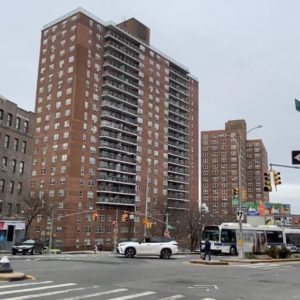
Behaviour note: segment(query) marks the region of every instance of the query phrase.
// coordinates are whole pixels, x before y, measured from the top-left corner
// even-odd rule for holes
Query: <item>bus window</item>
[[[286,233],[286,243],[292,245],[296,245],[294,246],[300,247],[300,234],[294,233]]]
[[[222,229],[221,234],[221,242],[224,243],[236,243],[236,230],[232,229]]]
[[[277,244],[283,244],[283,236],[282,232],[278,231],[268,231],[266,232],[267,236],[267,243],[268,245]]]
[[[218,241],[219,239],[219,230],[218,226],[207,226],[203,229],[202,234],[202,240],[210,239],[208,240],[212,241]]]

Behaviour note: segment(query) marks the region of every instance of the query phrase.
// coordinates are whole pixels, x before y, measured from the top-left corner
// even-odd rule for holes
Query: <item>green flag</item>
[[[300,101],[296,99],[295,100],[295,106],[296,110],[300,112]]]

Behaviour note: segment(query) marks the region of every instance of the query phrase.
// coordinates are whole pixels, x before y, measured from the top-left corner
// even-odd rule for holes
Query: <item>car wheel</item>
[[[131,248],[127,248],[125,251],[125,256],[129,258],[133,258],[134,257],[136,253],[134,248],[130,247]]]
[[[171,253],[172,254],[170,249],[162,249],[161,251],[160,258],[165,259],[169,259],[171,257]]]
[[[32,255],[36,254],[36,252],[35,248],[33,248],[30,253]]]
[[[230,255],[237,255],[237,251],[236,246],[235,248],[234,246],[230,248]]]
[[[16,255],[16,252],[12,252],[12,255]]]

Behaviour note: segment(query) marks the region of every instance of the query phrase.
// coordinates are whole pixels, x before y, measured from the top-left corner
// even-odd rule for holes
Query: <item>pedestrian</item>
[[[103,250],[103,246],[101,242],[98,247],[98,250],[101,252]]]
[[[95,243],[94,248],[94,254],[98,253],[97,252],[97,245]]]
[[[203,260],[206,260],[206,256],[208,256],[210,262],[211,260],[211,245],[208,239],[208,237],[205,241],[204,251],[204,255]]]

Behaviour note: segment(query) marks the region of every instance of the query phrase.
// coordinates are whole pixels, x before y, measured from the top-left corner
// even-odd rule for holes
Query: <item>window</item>
[[[14,140],[13,150],[14,149],[16,151],[18,151],[18,147],[19,141],[16,137]]]
[[[9,193],[12,194],[13,194],[14,190],[14,181],[10,181],[9,186]]]
[[[24,126],[23,130],[24,132],[28,132],[28,123],[29,125],[28,121],[24,121]]]
[[[10,127],[11,127],[12,123],[12,114],[8,113],[7,118],[7,120],[6,125]]]
[[[4,146],[5,148],[9,148],[9,146],[10,136],[8,135],[6,135],[4,141]]]
[[[18,191],[18,194],[21,195],[22,193],[22,182],[18,182],[18,189],[17,187]]]
[[[15,172],[16,170],[16,166],[17,162],[16,159],[13,159],[12,162],[12,171]]]
[[[2,170],[5,171],[7,170],[7,157],[3,157],[2,160]]]
[[[25,162],[21,161],[19,167],[19,172],[20,174],[24,174],[24,163]]]
[[[6,180],[2,179],[0,181],[0,192],[3,193],[4,193],[5,189],[5,181]]]
[[[4,112],[3,109],[0,109],[0,121],[3,121]]]
[[[16,119],[16,129],[20,130],[18,129],[20,129],[21,119],[22,118],[18,117]]]

